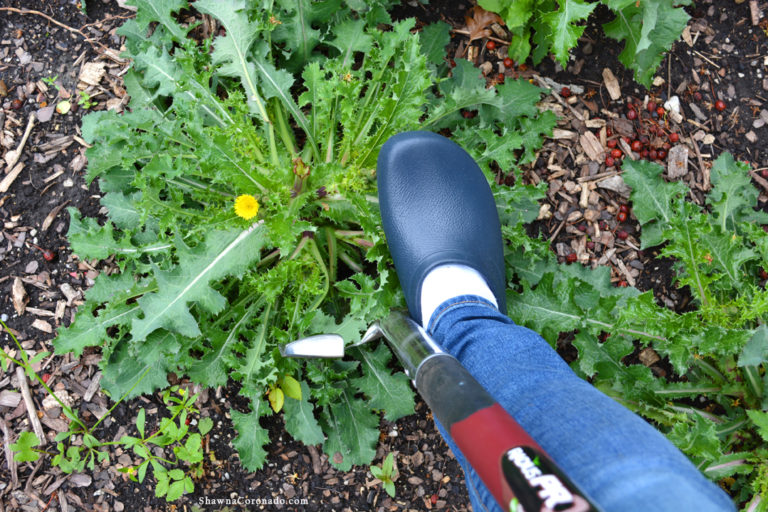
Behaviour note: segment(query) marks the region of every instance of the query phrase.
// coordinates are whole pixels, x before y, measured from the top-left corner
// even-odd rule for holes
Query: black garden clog
[[[419,322],[421,318],[421,289],[424,278],[435,267],[446,264],[463,264],[480,272],[496,298],[500,311],[506,313],[505,287],[505,271],[500,223],[492,192],[480,168],[467,152],[449,139],[430,132],[415,131],[394,135],[383,146],[377,160],[378,194],[384,231],[411,316]]]

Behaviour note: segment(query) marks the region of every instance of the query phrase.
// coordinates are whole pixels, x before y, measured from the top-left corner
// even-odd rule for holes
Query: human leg
[[[529,433],[581,489],[606,511],[626,512],[655,510],[712,512],[735,509],[730,499],[721,489],[706,479],[676,447],[645,421],[577,376],[551,347],[535,332],[515,324],[486,301],[469,296],[450,299],[437,309],[427,327],[428,331],[443,348],[457,358],[489,392]],[[469,466],[442,426],[441,431],[465,470],[468,488],[475,510],[499,510],[488,490]]]

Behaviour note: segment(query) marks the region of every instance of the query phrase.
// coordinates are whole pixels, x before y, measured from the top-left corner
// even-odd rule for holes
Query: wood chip
[[[16,408],[20,402],[22,397],[20,393],[8,390],[0,391],[0,406],[12,408]]]
[[[63,390],[55,390],[54,394],[61,402],[70,407],[73,405],[74,401],[70,396],[67,391],[62,389]],[[50,410],[56,407],[61,407],[61,404],[56,399],[53,395],[47,395],[43,400],[42,405],[45,410]]]
[[[92,482],[92,478],[88,475],[83,473],[74,473],[70,476],[69,481],[70,483],[77,487],[86,487],[90,486]]]
[[[26,308],[27,296],[26,292],[24,288],[22,280],[18,277],[15,277],[13,282],[12,289],[12,300],[15,311],[20,316],[24,314]]]
[[[617,100],[621,98],[621,89],[618,81],[612,71],[608,68],[604,68],[602,73],[605,85],[612,100]]]
[[[51,334],[53,330],[52,326],[47,322],[40,319],[36,319],[32,322],[31,326],[37,329],[46,333]]]
[[[70,201],[68,200],[63,203],[52,209],[48,216],[44,220],[40,228],[43,232],[47,230],[50,226],[55,218],[59,213]]]
[[[631,189],[626,184],[623,179],[620,175],[615,175],[602,180],[597,182],[597,187],[603,188],[614,191],[624,197],[630,197]]]
[[[5,457],[11,477],[12,489],[18,486],[17,464],[14,458],[14,454],[10,446],[12,444],[8,427],[4,419],[0,417],[0,430],[2,430],[3,436],[3,444]]]
[[[751,21],[752,25],[755,26],[759,25],[762,14],[761,9],[758,4],[758,0],[750,0],[749,5],[750,9]]]
[[[98,86],[105,73],[105,62],[89,62],[84,64],[80,71],[79,78],[80,82],[93,86]]]
[[[580,135],[579,141],[582,148],[591,161],[600,161],[604,160],[605,155],[603,147],[595,135],[591,131],[587,131]]]
[[[575,132],[562,129],[556,128],[553,129],[553,133],[551,138],[557,140],[570,139],[574,139],[579,135]]]
[[[90,384],[87,389],[83,396],[83,400],[87,402],[90,401],[93,396],[99,388],[99,384],[102,377],[101,371],[98,371],[93,377]]]
[[[656,363],[656,362],[660,361],[660,357],[651,347],[645,347],[639,354],[639,359],[645,366],[649,367]]]
[[[24,167],[24,163],[19,163],[6,175],[0,183],[0,193],[8,192],[7,191],[22,171]],[[12,152],[8,152],[9,154]]]
[[[679,144],[669,149],[667,163],[667,174],[670,179],[677,179],[688,174],[688,149],[685,145]]]

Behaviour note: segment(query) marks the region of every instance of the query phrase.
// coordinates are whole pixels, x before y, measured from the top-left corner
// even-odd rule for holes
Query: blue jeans
[[[462,295],[444,302],[431,317],[427,330],[444,349],[458,359],[469,371],[539,444],[571,479],[606,512],[663,511],[686,512],[733,511],[735,507],[728,495],[705,477],[672,443],[645,421],[577,376],[541,336],[515,323],[482,298]],[[471,503],[475,511],[501,511],[500,507],[440,424],[438,428],[464,470]]]

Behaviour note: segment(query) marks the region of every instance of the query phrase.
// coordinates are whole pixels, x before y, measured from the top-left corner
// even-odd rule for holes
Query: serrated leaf
[[[141,199],[141,192],[133,192],[128,195],[118,192],[111,192],[105,194],[99,202],[109,210],[109,216],[116,227],[123,229],[131,229],[136,227],[140,223],[141,216],[136,205]]]
[[[19,436],[15,443],[10,444],[10,448],[15,452],[14,456],[14,460],[18,462],[30,462],[38,460],[40,456],[39,452],[34,451],[33,448],[40,445],[40,441],[34,432],[24,431]]]
[[[760,365],[768,361],[768,326],[761,324],[754,332],[742,350],[738,358],[738,367],[755,366]]]
[[[635,80],[649,87],[653,76],[665,53],[680,36],[688,21],[689,17],[680,5],[689,5],[691,0],[685,0],[675,3],[660,1],[626,2],[627,1],[608,1],[607,5],[613,9],[617,15],[613,21],[602,26],[607,36],[625,43],[624,49],[619,56],[619,60],[628,68],[635,70]]]
[[[143,51],[133,55],[136,69],[141,72],[141,82],[145,90],[150,89],[155,92],[149,98],[153,99],[159,96],[169,96],[176,92],[179,86],[178,81],[181,70],[178,64],[164,48],[159,48],[154,46],[150,46]]]
[[[324,33],[317,27],[325,27],[332,16],[338,12],[341,6],[340,0],[325,0],[321,1],[301,0],[281,0],[277,3],[284,11],[278,14],[280,23],[273,32],[273,37],[276,42],[283,44],[290,55],[285,67],[293,72],[302,69],[305,63],[309,61],[314,49],[323,39]]]
[[[442,20],[425,26],[422,30],[420,38],[423,53],[425,54],[429,63],[436,66],[444,63],[446,58],[446,52],[445,48],[450,42],[450,32],[451,26]]]
[[[302,399],[298,400],[290,397],[286,398],[283,410],[285,421],[285,428],[293,437],[307,445],[316,445],[322,443],[325,438],[322,430],[314,415],[314,406],[307,400],[310,396],[310,390],[307,384],[302,381],[300,385]]]
[[[580,0],[566,0],[559,2],[559,7],[557,11],[548,13],[541,17],[542,21],[549,26],[553,35],[551,42],[551,49],[557,59],[563,67],[566,67],[569,53],[569,50],[577,45],[578,39],[584,31],[585,26],[577,26],[574,24],[587,18],[597,5],[596,3],[587,4]]]
[[[186,37],[186,30],[177,23],[172,13],[176,13],[183,9],[187,8],[188,4],[186,0],[131,0],[127,3],[137,7],[136,22],[142,31],[143,30],[145,36],[150,24],[157,22],[169,32],[173,36],[176,41],[183,41]]]
[[[672,442],[691,456],[703,457],[710,460],[719,458],[721,451],[721,443],[717,436],[715,424],[710,420],[698,414],[693,414],[691,418],[693,424],[686,422],[677,422],[667,436]]]
[[[144,314],[143,318],[133,319],[131,334],[134,341],[142,341],[153,331],[160,328],[165,328],[190,337],[200,336],[201,332],[196,321],[189,311],[188,303],[193,301],[215,314],[226,306],[226,299],[209,286],[209,282],[228,275],[239,275],[253,262],[258,260],[260,247],[264,244],[265,233],[258,223],[243,231],[214,231],[208,234],[205,242],[201,246],[191,250],[181,242],[177,242],[178,265],[170,271],[156,269],[154,274],[159,290],[153,293],[144,295],[138,302]]]
[[[660,176],[664,169],[660,165],[645,161],[635,161],[629,160],[623,164],[625,171],[623,175],[624,182],[632,188],[631,198],[633,203],[633,212],[643,228],[642,238],[642,248],[652,247],[661,244],[665,239],[661,232],[668,227],[678,214],[678,205],[687,191],[687,187],[681,182],[666,183]],[[655,225],[656,230],[646,229]]]
[[[400,418],[414,412],[414,395],[408,377],[402,372],[391,374],[387,367],[392,355],[387,346],[383,343],[378,345],[374,351],[358,350],[363,376],[352,380],[352,384],[365,394],[368,399],[369,406],[375,409],[381,409],[385,411],[384,416],[388,421],[395,421]]]
[[[94,315],[95,303],[79,311],[74,322],[67,327],[59,329],[58,334],[53,342],[56,353],[61,354],[72,352],[75,357],[80,357],[84,349],[91,346],[101,346],[107,339],[107,328],[117,325],[127,325],[140,311],[139,306],[116,303],[112,303],[100,310]]]
[[[323,450],[327,454],[332,465],[341,471],[347,471],[354,465],[369,465],[375,455],[375,448],[378,437],[378,419],[363,402],[354,399],[354,392],[348,388],[344,388],[341,393],[338,401],[325,408],[322,414],[323,429],[327,437],[323,445]]]
[[[718,225],[723,232],[734,232],[740,222],[748,222],[753,221],[766,224],[766,213],[754,211],[759,193],[752,183],[749,173],[749,165],[743,162],[737,162],[729,152],[721,154],[713,163],[711,170],[711,182],[713,187],[707,197],[707,204],[711,205],[713,213]]]
[[[350,67],[354,62],[355,53],[360,52],[367,54],[370,50],[374,41],[372,36],[364,31],[365,21],[361,19],[355,20],[348,20],[338,25],[334,29],[335,38],[327,43],[336,48],[340,53],[341,62],[340,67],[343,69]]]
[[[527,289],[508,305],[508,314],[517,324],[526,326],[541,334],[550,344],[554,344],[560,332],[567,332],[577,329],[582,323],[582,311],[573,303],[572,296],[574,289],[574,281],[570,280],[561,281],[556,287],[554,284],[555,274],[549,273],[542,277],[534,291]]]
[[[173,354],[174,345],[178,350],[178,344],[171,333],[163,332],[155,332],[148,339],[147,350],[141,351],[141,357],[136,357],[131,351],[127,343],[120,343],[110,357],[101,363],[102,371],[101,387],[110,394],[113,400],[117,400],[123,397],[130,398],[143,394],[149,394],[168,385],[167,375],[170,370],[171,359],[163,352],[164,348]]]
[[[266,460],[267,454],[263,447],[269,443],[269,432],[260,425],[259,418],[265,413],[266,406],[261,399],[251,399],[252,412],[246,413],[241,413],[235,410],[230,411],[234,428],[238,431],[237,437],[233,439],[232,444],[237,450],[242,464],[248,470],[255,471],[261,468]]]

